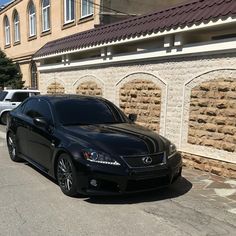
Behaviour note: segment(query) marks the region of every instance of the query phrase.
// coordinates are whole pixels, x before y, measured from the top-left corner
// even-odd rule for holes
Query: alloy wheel
[[[58,173],[57,171],[58,177],[58,181],[60,186],[64,191],[69,192],[72,190],[73,184],[73,177],[72,166],[70,162],[70,161],[65,158],[60,158],[59,162],[58,163]]]
[[[11,160],[15,161],[16,162],[22,161],[20,160],[22,159],[18,157],[17,152],[17,147],[15,135],[11,132],[8,135],[7,140],[7,144],[9,153]]]
[[[9,135],[8,138],[8,143],[9,153],[12,158],[14,158],[16,155],[16,150],[15,141],[13,137],[11,136],[13,135]]]

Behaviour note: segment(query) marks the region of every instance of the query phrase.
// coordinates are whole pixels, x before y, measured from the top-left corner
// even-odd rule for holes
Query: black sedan
[[[128,193],[150,190],[170,185],[181,176],[182,160],[180,153],[176,151],[175,145],[163,137],[145,128],[134,123],[136,116],[133,114],[128,117],[112,103],[102,98],[70,95],[62,95],[60,96],[42,96],[32,97],[28,99],[10,113],[7,128],[7,141],[10,157],[14,161],[26,160],[41,170],[57,180],[62,192],[69,196],[74,196],[78,193],[89,195],[102,195]]]

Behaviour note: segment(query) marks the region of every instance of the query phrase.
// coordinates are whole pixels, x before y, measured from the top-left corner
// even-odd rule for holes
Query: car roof
[[[41,92],[39,90],[27,89],[6,89],[1,91],[12,92]]]
[[[84,95],[68,94],[62,94],[60,95],[39,95],[35,97],[33,97],[31,98],[43,99],[49,102],[53,103],[64,100],[76,99],[83,100],[96,100],[105,101],[107,100],[101,97],[95,96]]]

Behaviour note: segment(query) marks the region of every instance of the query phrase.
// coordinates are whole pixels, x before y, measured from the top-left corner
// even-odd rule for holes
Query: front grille
[[[158,165],[165,164],[165,153],[163,152],[154,154],[141,155],[123,156],[123,160],[131,167],[134,168],[143,167],[154,166]],[[148,164],[149,163],[144,163],[143,158],[147,158],[145,157],[150,157],[152,160],[152,162]]]
[[[166,186],[168,185],[170,180],[169,180],[168,176],[163,176],[165,177],[153,178],[155,179],[138,180],[130,180],[128,181],[126,191],[136,191],[148,189],[154,189],[159,187]]]

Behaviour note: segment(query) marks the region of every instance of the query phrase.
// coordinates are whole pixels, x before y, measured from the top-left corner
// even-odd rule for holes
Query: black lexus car
[[[74,196],[78,193],[89,195],[104,195],[128,193],[150,190],[170,185],[181,176],[182,160],[180,153],[176,151],[175,145],[165,138],[150,130],[134,123],[136,116],[133,114],[128,117],[112,103],[102,98],[71,95],[62,95],[58,96],[39,96],[29,98],[10,113],[7,128],[7,141],[10,157],[14,161],[26,160],[47,174],[56,179],[63,193],[69,196]]]

